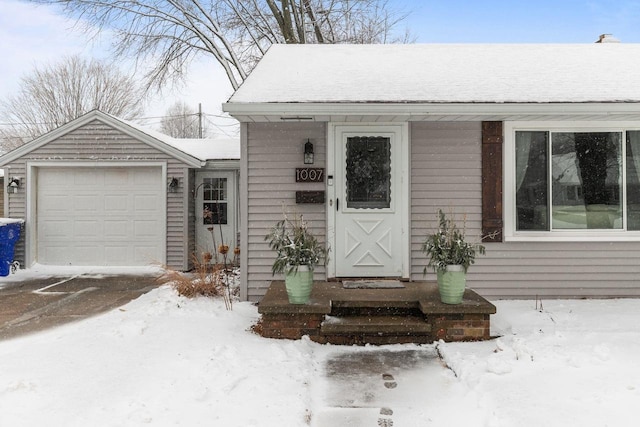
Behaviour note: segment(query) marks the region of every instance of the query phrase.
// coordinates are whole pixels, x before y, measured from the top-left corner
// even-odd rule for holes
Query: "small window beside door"
[[[204,225],[218,224],[227,224],[228,221],[227,216],[228,198],[227,183],[227,178],[203,178],[203,207]]]

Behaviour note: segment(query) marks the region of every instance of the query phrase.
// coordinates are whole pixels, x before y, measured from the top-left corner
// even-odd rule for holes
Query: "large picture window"
[[[513,181],[515,204],[515,232],[569,232],[579,230],[617,231],[640,231],[640,130],[593,131],[515,130],[513,151],[515,170]]]

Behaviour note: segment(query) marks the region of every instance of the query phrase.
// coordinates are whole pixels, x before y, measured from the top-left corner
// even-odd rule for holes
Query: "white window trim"
[[[541,122],[521,121],[512,121],[504,122],[503,181],[504,209],[503,213],[504,223],[504,241],[572,242],[633,241],[640,241],[640,231],[612,230],[591,230],[515,231],[516,219],[515,193],[513,190],[515,186],[515,131],[584,132],[623,132],[623,158],[626,148],[625,131],[635,131],[640,130],[640,123],[628,121],[595,122],[573,121],[545,121]],[[626,175],[626,163],[623,159],[623,176]],[[626,186],[623,186],[623,200],[626,201]]]

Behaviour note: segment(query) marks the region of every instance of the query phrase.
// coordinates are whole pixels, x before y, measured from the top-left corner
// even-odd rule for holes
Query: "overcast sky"
[[[526,1],[502,0],[487,1],[477,0],[389,0],[389,5],[404,9],[409,15],[404,24],[416,37],[418,43],[593,43],[601,33],[610,33],[625,43],[640,43],[640,0],[548,0]],[[35,65],[55,61],[63,55],[80,54],[87,57],[105,58],[109,40],[87,41],[85,35],[73,29],[73,23],[58,15],[48,6],[37,6],[17,0],[0,0],[0,98],[16,92],[21,75],[29,74]],[[183,100],[197,108],[197,103],[202,103],[203,111],[210,114],[221,114],[221,105],[231,94],[231,88],[224,75],[212,60],[194,64],[189,73],[187,86],[182,88],[168,88],[149,105],[146,116],[160,116],[175,100]],[[223,129],[213,129],[217,136],[225,137]]]

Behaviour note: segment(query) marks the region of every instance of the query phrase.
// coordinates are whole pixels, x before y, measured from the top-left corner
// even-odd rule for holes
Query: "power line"
[[[225,129],[223,129],[223,126],[228,128],[233,127],[237,129],[239,129],[238,125],[222,125],[222,126],[205,117],[208,123],[218,130],[220,132],[226,136],[230,138],[234,138],[238,137],[238,132],[233,133],[235,134],[231,134]]]
[[[152,116],[140,117],[136,117],[128,120],[134,121],[153,120],[158,120],[176,118],[197,117],[200,113],[193,113],[195,114],[174,115]],[[10,126],[33,125],[51,125],[56,123],[50,122],[36,122],[27,124],[23,122],[0,122],[0,126]],[[232,117],[224,115],[206,113],[202,113],[202,117],[212,117],[218,119],[237,120]],[[229,125],[222,125],[225,126],[235,126],[235,124],[231,124]],[[160,123],[159,121],[154,123]]]

